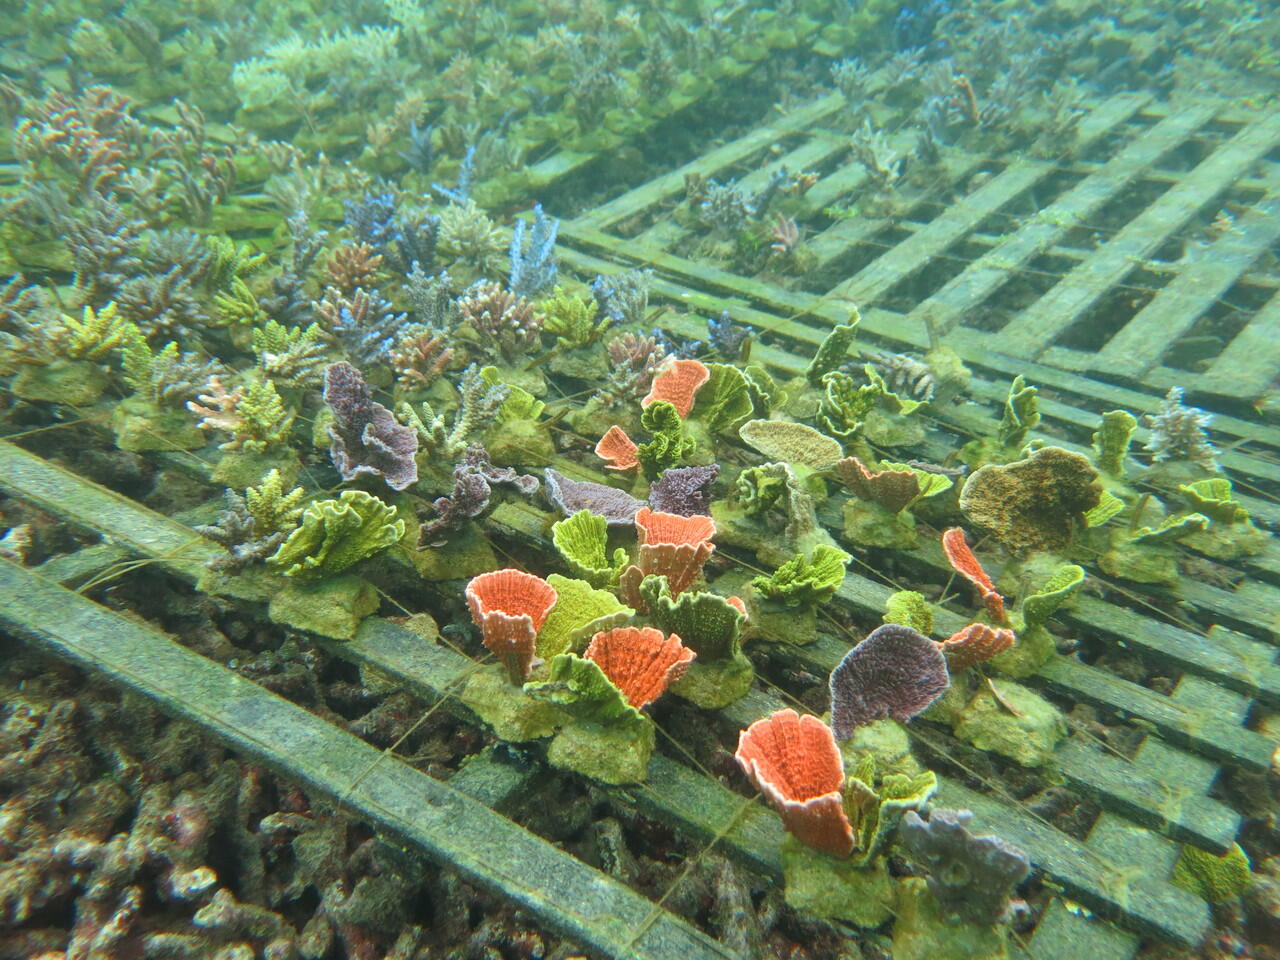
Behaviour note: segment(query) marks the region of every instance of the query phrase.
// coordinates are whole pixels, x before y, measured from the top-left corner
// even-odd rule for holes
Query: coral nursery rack
[[[1265,390],[1279,363],[1280,284],[1254,267],[1280,234],[1270,195],[1279,169],[1280,113],[1243,117],[1214,102],[1159,108],[1140,95],[1120,95],[1101,104],[1081,124],[1079,150],[1071,162],[967,157],[953,163],[946,189],[973,185],[950,200],[935,190],[918,197],[904,221],[836,220],[811,239],[814,251],[843,278],[826,290],[797,290],[707,266],[677,254],[687,234],[656,213],[676,203],[688,173],[760,186],[775,167],[823,171],[809,196],[832,205],[858,185],[862,168],[837,163],[845,137],[824,127],[841,105],[840,97],[821,98],[562,225],[561,261],[585,275],[637,264],[655,268],[654,293],[709,316],[727,308],[758,332],[752,358],[782,374],[800,373],[832,322],[843,322],[852,299],[862,307],[862,332],[886,349],[925,347],[927,318],[974,371],[969,404],[940,409],[924,454],[944,452],[988,418],[1016,373],[1043,387],[1041,438],[1081,450],[1105,408],[1153,412],[1167,387],[1179,384],[1237,414]],[[191,513],[169,518],[9,442],[0,442],[0,489],[102,539],[31,571],[0,559],[0,625],[111,678],[367,820],[386,840],[415,849],[520,905],[549,928],[607,957],[697,960],[735,955],[670,912],[524,829],[514,820],[544,769],[535,755],[518,763],[486,749],[442,783],[187,649],[175,639],[106,608],[75,588],[133,559],[150,563],[148,575],[194,582],[218,549],[191,528],[216,514],[216,497]],[[944,778],[939,800],[971,809],[1024,850],[1058,895],[1021,951],[1039,960],[1089,955],[1096,960],[1128,960],[1145,940],[1197,944],[1211,924],[1207,905],[1168,881],[1182,842],[1220,853],[1233,843],[1241,817],[1210,794],[1223,770],[1267,771],[1274,745],[1246,725],[1253,704],[1280,705],[1274,612],[1280,605],[1280,548],[1240,563],[1249,580],[1237,589],[1188,583],[1177,616],[1087,595],[1063,616],[1072,632],[1130,651],[1179,678],[1165,693],[1071,658],[1056,655],[1028,683],[1065,702],[1083,702],[1149,731],[1132,759],[1108,752],[1077,735],[1058,748],[1054,761],[1068,788],[1095,800],[1102,811],[1083,840],[1060,831],[1003,793]],[[778,818],[679,759],[659,753],[643,786],[610,791],[613,801],[675,825],[695,846],[711,844],[760,874],[781,877]],[[421,698],[477,722],[454,696],[475,662],[388,619],[370,618],[351,643],[325,642],[330,653],[386,674]],[[1241,501],[1261,524],[1280,524],[1280,430],[1221,413],[1213,423]],[[1189,220],[1229,200],[1250,208],[1202,257],[1178,262],[1162,255]],[[533,504],[507,504],[486,520],[486,534],[500,544],[545,550],[551,515]],[[1220,345],[1205,365],[1189,370],[1168,344],[1200,329],[1242,290],[1258,307],[1212,329]],[[832,604],[863,619],[880,615],[889,587],[854,570]],[[738,729],[780,705],[768,685],[713,716],[722,732]],[[850,641],[833,630],[789,655],[816,675],[832,669]],[[924,578],[949,575],[937,548],[923,548],[902,558]],[[194,454],[164,454],[163,465],[208,483],[208,465]],[[702,337],[697,320],[667,316],[663,322],[674,335]],[[1118,321],[1102,331],[1097,318],[1102,303]],[[579,465],[556,465],[574,478],[593,479]],[[940,634],[961,621],[941,616]]]

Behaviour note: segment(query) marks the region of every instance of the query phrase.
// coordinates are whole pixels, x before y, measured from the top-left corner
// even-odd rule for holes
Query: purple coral
[[[545,488],[547,499],[567,517],[583,509],[605,517],[608,526],[631,526],[636,514],[646,504],[621,490],[603,484],[586,481],[576,481],[564,476],[549,467],[545,473]]]
[[[363,375],[350,363],[338,362],[326,367],[324,399],[334,414],[334,422],[328,430],[331,438],[330,455],[335,467],[344,479],[349,481],[361,474],[381,475],[392,490],[404,490],[418,480],[416,457],[419,437],[413,429],[400,425],[386,407],[373,401]]]
[[[1026,854],[993,835],[974,836],[966,827],[973,816],[971,811],[934,808],[926,822],[913,810],[906,811],[900,826],[903,845],[912,861],[929,871],[928,886],[946,915],[979,924],[994,924],[1008,918],[1012,888],[1030,872]]]
[[[896,624],[885,624],[875,630],[849,652],[830,674],[832,727],[838,740],[848,739],[856,728],[886,717],[905,722],[924,710],[949,686],[949,676],[944,656],[939,645],[910,627]]]
[[[489,506],[493,485],[509,485],[520,495],[529,496],[537,491],[540,483],[535,476],[520,474],[511,467],[496,467],[489,460],[489,454],[482,444],[468,445],[462,459],[453,469],[454,487],[449,496],[436,499],[432,505],[437,515],[435,519],[423,524],[420,534],[419,548],[441,546],[462,529],[466,521],[481,516]]]
[[[688,466],[669,469],[650,487],[649,504],[654,511],[682,516],[709,515],[711,498],[710,489],[720,470],[718,463],[702,466]]]

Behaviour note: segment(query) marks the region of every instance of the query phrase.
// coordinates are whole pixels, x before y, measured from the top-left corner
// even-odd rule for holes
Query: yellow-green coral
[[[552,527],[552,542],[572,573],[596,587],[602,587],[616,582],[619,570],[626,563],[627,557],[625,550],[617,548],[611,564],[607,556],[607,523],[604,517],[583,509],[569,517],[558,521]]]
[[[399,541],[405,534],[405,521],[396,518],[396,510],[365,491],[346,490],[338,498],[311,503],[302,513],[301,524],[267,561],[268,565],[285,576],[307,579],[318,579],[334,575]]]
[[[884,622],[907,626],[927,636],[932,633],[934,626],[934,616],[932,607],[921,593],[914,591],[896,591],[886,600],[886,611],[882,618]]]
[[[254,530],[256,535],[265,537],[274,534],[290,531],[296,527],[303,512],[301,502],[304,496],[303,488],[297,487],[285,494],[283,479],[278,469],[274,469],[265,475],[257,487],[248,487],[245,492],[245,500],[248,511],[254,520]]]
[[[773,605],[793,609],[810,609],[829,599],[844,581],[846,565],[851,557],[841,550],[821,544],[807,556],[798,554],[767,577],[759,576],[751,581],[757,594]]]
[[[1221,903],[1234,898],[1244,892],[1250,885],[1252,878],[1250,861],[1239,844],[1234,844],[1226,854],[1218,856],[1191,845],[1184,845],[1171,877],[1172,883],[1199,896],[1210,903]]]
[[[229,291],[216,293],[213,298],[215,311],[223,324],[234,326],[251,325],[261,323],[266,317],[255,294],[241,278],[237,277],[232,280]]]
[[[596,301],[590,296],[584,297],[570,292],[558,285],[552,294],[536,303],[537,309],[544,314],[543,330],[556,336],[560,349],[579,349],[595,343],[611,324],[611,319],[607,314],[598,316],[599,311]]]
[[[69,359],[102,360],[112,352],[138,337],[138,327],[118,316],[115,303],[109,303],[98,312],[88,305],[84,306],[81,320],[66,314],[61,315],[61,324],[66,332],[59,344],[61,353]]]

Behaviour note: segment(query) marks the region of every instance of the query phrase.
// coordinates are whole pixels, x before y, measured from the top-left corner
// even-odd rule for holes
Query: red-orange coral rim
[[[843,808],[841,793],[844,776],[842,759],[830,728],[815,717],[786,708],[755,722],[741,732],[735,757],[746,775],[778,811],[788,831],[807,846],[838,857],[848,856],[853,847],[853,831]]]
[[[1013,630],[974,622],[957,632],[941,644],[951,672],[959,671],[989,659],[1011,648],[1016,643],[1016,636]]]
[[[611,682],[620,689],[628,703],[639,711],[657,698],[682,675],[697,655],[684,645],[678,635],[665,636],[662,631],[652,627],[620,627],[594,634],[584,656],[596,662]]]
[[[641,402],[644,408],[657,401],[666,401],[671,403],[682,418],[687,418],[693,407],[697,392],[710,378],[709,368],[699,361],[692,359],[678,359],[673,361],[653,379],[649,393]]]
[[[963,529],[956,527],[946,529],[942,536],[942,546],[949,562],[954,569],[977,587],[989,614],[996,620],[1003,620],[1005,615],[1003,598],[996,590],[992,581],[969,546]]]
[[[500,613],[510,617],[529,616],[535,631],[541,628],[558,597],[556,590],[541,577],[515,569],[503,569],[480,574],[469,581],[465,593],[472,610],[473,619],[481,626],[478,617],[483,614]]]
[[[644,506],[636,514],[635,523],[638,530],[641,544],[696,545],[710,541],[714,537],[716,530],[714,521],[709,516],[697,515],[685,517],[675,514],[656,512]]]
[[[594,450],[595,454],[606,462],[606,469],[622,471],[638,468],[637,446],[620,426],[614,424],[599,440]]]

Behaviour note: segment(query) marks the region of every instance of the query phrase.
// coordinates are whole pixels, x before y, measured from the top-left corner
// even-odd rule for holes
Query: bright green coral
[[[854,438],[862,431],[865,421],[876,407],[884,393],[882,386],[873,382],[859,385],[849,375],[839,371],[832,371],[822,377],[824,394],[820,403],[817,418],[819,424],[825,432],[846,442]]]
[[[1019,608],[1024,630],[1034,630],[1043,626],[1051,616],[1074,596],[1083,582],[1085,571],[1079,566],[1072,564],[1063,564],[1055,570],[1048,580],[1035,591],[1022,599]]]
[[[937,777],[932,771],[924,770],[913,774],[887,773],[877,779],[875,753],[866,753],[860,757],[854,769],[847,774],[842,790],[844,807],[854,833],[854,865],[862,866],[879,852],[885,839],[896,827],[901,814],[907,809],[921,809],[936,792],[938,787]]]
[[[695,405],[690,417],[701,421],[711,433],[730,433],[752,415],[754,408],[745,375],[735,367],[727,364],[712,363],[707,365],[710,375],[708,380],[698,391]]]
[[[612,564],[607,557],[607,523],[604,517],[584,509],[567,518],[557,521],[552,527],[552,542],[572,573],[596,587],[602,587],[616,582],[619,571],[627,562],[627,552],[620,547],[615,551]]]
[[[1186,499],[1193,510],[1206,516],[1215,523],[1227,524],[1242,523],[1249,519],[1249,512],[1233,498],[1233,489],[1230,481],[1220,476],[1179,485],[1178,490]]]
[[[268,561],[268,565],[285,576],[306,579],[318,579],[335,575],[399,541],[405,534],[405,521],[396,518],[396,510],[370,494],[356,489],[341,492],[340,498],[315,502],[307,506],[301,516],[301,523]]]
[[[622,603],[610,592],[593,588],[588,581],[551,574],[545,579],[557,592],[557,601],[538,632],[536,652],[539,657],[546,659],[584,645],[594,633],[622,625],[633,616],[634,611]]]
[[[811,385],[820,387],[825,376],[839,367],[844,361],[856,337],[857,327],[860,321],[860,315],[855,307],[846,324],[834,326],[817,350],[813,359],[804,374]]]
[[[537,309],[544,314],[543,331],[557,336],[557,345],[561,350],[583,348],[595,343],[611,324],[612,320],[607,314],[600,316],[596,301],[588,295],[584,297],[557,285],[552,294],[536,303]]]
[[[523,688],[529,696],[555,705],[570,716],[571,721],[558,732],[548,749],[548,758],[552,764],[612,784],[639,782],[644,779],[654,744],[654,724],[628,703],[622,693],[606,676],[596,663],[572,653],[561,653],[550,659],[547,679],[528,682]]]
[[[81,319],[65,314],[60,315],[61,332],[53,334],[60,354],[68,359],[100,361],[139,336],[138,327],[119,316],[114,302],[97,311],[87,304],[83,309]]]
[[[249,326],[261,323],[267,318],[257,297],[244,280],[236,277],[227,291],[216,293],[213,298],[214,308],[222,324],[230,326]]]
[[[819,545],[808,555],[798,554],[767,577],[761,576],[752,579],[752,586],[758,595],[766,600],[770,605],[790,609],[811,609],[831,598],[843,581],[850,555],[832,546]]]
[[[997,432],[997,439],[1000,445],[1009,449],[1018,450],[1023,447],[1030,432],[1039,424],[1041,417],[1038,405],[1038,388],[1027,385],[1023,376],[1018,374],[1012,382],[1004,406],[1001,420]]]
[[[886,611],[882,618],[884,622],[908,626],[927,637],[932,633],[934,625],[934,616],[932,606],[921,593],[914,591],[896,591],[886,600]]]
[[[650,436],[649,440],[638,445],[636,454],[646,477],[651,480],[657,479],[665,470],[686,464],[696,447],[696,440],[685,434],[681,419],[674,405],[666,401],[656,401],[648,406],[641,415],[641,426]]]
[[[1137,421],[1135,417],[1126,411],[1114,410],[1103,414],[1099,428],[1092,436],[1095,464],[1100,471],[1110,477],[1118,479],[1124,476],[1124,460],[1128,452]]]

